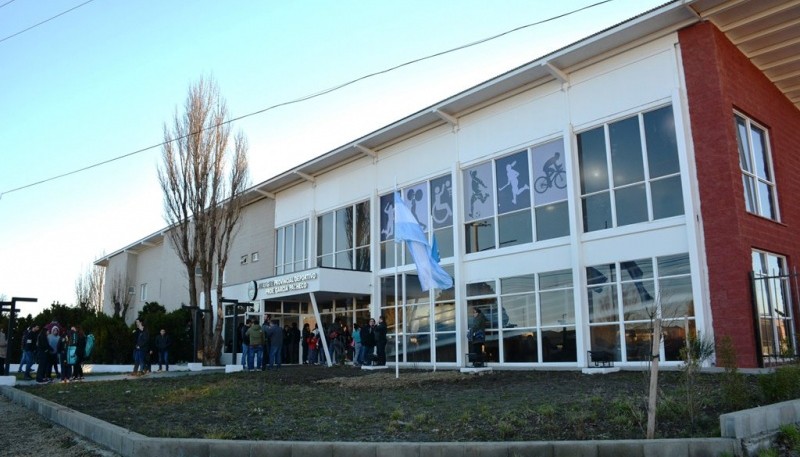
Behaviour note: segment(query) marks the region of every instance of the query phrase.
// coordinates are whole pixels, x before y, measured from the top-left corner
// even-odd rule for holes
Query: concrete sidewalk
[[[454,457],[458,456],[489,457],[537,456],[550,457],[575,456],[598,457],[605,456],[660,457],[667,456],[716,457],[720,455],[741,455],[741,446],[739,440],[732,438],[582,441],[524,442],[474,442],[414,443],[261,441],[198,439],[151,438],[95,418],[12,387],[0,387],[0,392],[14,402],[35,411],[43,417],[125,457],[176,456],[195,456],[199,457],[226,456],[314,457],[381,457],[385,456],[412,457]],[[224,366],[212,370],[192,371],[186,370],[155,373],[135,377],[127,373],[119,373],[87,376],[83,382],[130,380],[158,377],[188,376],[207,372],[224,371]],[[30,385],[32,381],[23,381],[18,385]]]

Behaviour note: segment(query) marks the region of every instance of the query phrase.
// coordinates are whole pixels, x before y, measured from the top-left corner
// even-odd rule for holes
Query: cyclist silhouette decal
[[[560,152],[555,152],[553,156],[546,160],[543,165],[542,169],[545,174],[544,176],[539,176],[534,183],[534,190],[540,194],[544,193],[549,189],[553,187],[560,189],[564,189],[566,186],[566,174],[562,164],[560,162]]]

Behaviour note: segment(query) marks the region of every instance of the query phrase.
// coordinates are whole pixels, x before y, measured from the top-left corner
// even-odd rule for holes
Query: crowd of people
[[[350,362],[357,367],[364,365],[386,365],[387,327],[382,315],[377,321],[373,318],[364,326],[354,323],[351,328],[343,319],[337,318],[322,330],[317,323],[312,330],[309,324],[304,324],[302,330],[294,323],[280,327],[279,321],[267,315],[260,324],[257,319],[248,319],[238,326],[238,337],[241,342],[242,356],[241,362],[243,370],[254,371],[280,368],[282,363],[319,365],[327,362],[324,346],[327,345],[332,364],[343,364]]]
[[[283,364],[298,364],[321,365],[327,363],[325,344],[332,364],[351,363],[355,366],[384,366],[386,362],[387,327],[383,316],[371,318],[364,326],[354,322],[351,327],[339,317],[322,330],[317,323],[312,330],[307,323],[300,330],[296,323],[280,327],[280,321],[266,314],[263,324],[252,318],[239,325],[238,333],[242,346],[242,368],[251,371],[277,369]],[[83,363],[88,355],[86,351],[87,336],[78,324],[68,327],[54,321],[44,326],[32,325],[22,333],[22,354],[18,373],[24,373],[23,380],[33,380],[32,371],[36,364],[35,379],[40,385],[58,381],[66,383],[83,379]],[[169,371],[169,354],[173,339],[162,328],[153,340],[142,319],[136,319],[132,336],[134,347],[132,376],[140,376],[151,372],[154,361],[158,362],[158,371]],[[0,329],[0,364],[4,364],[7,350],[7,339]]]
[[[57,381],[65,383],[73,381],[83,380],[83,364],[86,357],[87,336],[79,325],[66,326],[54,321],[44,326],[32,325],[23,332],[21,345],[22,355],[18,370],[20,374],[24,373],[23,380],[33,380],[32,371],[36,364],[35,380],[39,384],[46,384]]]

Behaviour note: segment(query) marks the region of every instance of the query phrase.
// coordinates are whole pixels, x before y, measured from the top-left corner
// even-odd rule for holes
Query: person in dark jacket
[[[35,362],[37,350],[37,339],[40,328],[37,324],[27,328],[23,336],[22,346],[23,354],[20,365],[21,370],[25,364],[24,373],[24,380],[32,380],[31,373],[32,366]]]
[[[82,365],[85,359],[86,343],[86,336],[82,329],[79,325],[73,325],[68,334],[71,348],[74,345],[74,349],[68,349],[68,357],[69,355],[69,350],[74,350],[74,357],[72,365],[72,380],[83,380],[83,374]]]
[[[304,323],[301,333],[301,337],[302,351],[301,355],[303,364],[309,364],[309,339],[312,335],[309,323]]]
[[[387,333],[388,330],[383,315],[381,315],[375,328],[375,340],[377,351],[377,365],[382,366],[386,365],[386,355]]]
[[[155,344],[158,356],[158,371],[162,372],[162,363],[165,368],[165,371],[169,371],[169,350],[172,344],[171,337],[167,334],[166,330],[162,328],[156,337]]]
[[[147,370],[147,358],[149,354],[149,334],[146,329],[144,323],[138,319],[136,321],[136,329],[134,332],[135,343],[134,350],[134,366],[132,375],[137,376],[146,374]]]
[[[368,365],[368,366],[373,364],[375,343],[376,343],[375,336],[375,330],[376,322],[374,318],[370,318],[369,323],[361,328],[361,341],[364,348],[363,351],[363,364]]]
[[[46,384],[51,382],[50,373],[51,368],[50,363],[52,353],[52,349],[48,340],[48,333],[45,329],[41,329],[36,336],[36,340],[37,360],[38,366],[36,380],[37,384]]]
[[[277,319],[276,318],[268,328],[266,334],[266,338],[269,348],[269,363],[268,368],[272,369],[274,364],[277,368],[281,368],[282,349],[284,333]]]

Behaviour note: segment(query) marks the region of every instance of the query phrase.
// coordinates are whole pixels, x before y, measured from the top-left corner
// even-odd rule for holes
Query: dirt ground
[[[119,455],[82,438],[68,430],[43,419],[37,414],[0,396],[0,455],[7,457],[37,456],[52,455],[60,457],[118,457]]]

